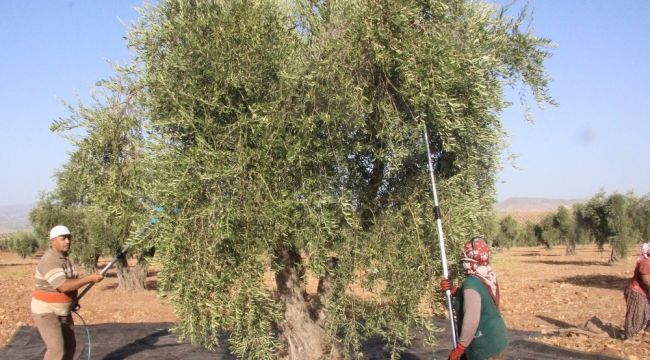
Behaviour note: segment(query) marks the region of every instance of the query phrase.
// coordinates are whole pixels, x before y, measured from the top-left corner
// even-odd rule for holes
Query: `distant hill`
[[[511,215],[518,221],[522,222],[529,221],[539,221],[548,213],[556,211],[559,206],[564,206],[570,209],[573,204],[586,201],[586,199],[558,199],[538,198],[517,197],[509,198],[496,204],[494,208],[499,216]],[[10,205],[0,206],[0,234],[31,229],[31,225],[29,221],[29,213],[36,204],[18,204],[16,205]]]
[[[32,229],[29,219],[29,213],[35,204],[17,204],[15,205],[8,205],[0,206],[0,234]]]
[[[503,212],[540,211],[555,211],[560,206],[571,208],[573,204],[587,201],[584,199],[559,199],[537,198],[515,197],[517,198],[509,198],[495,205],[495,210],[498,212]]]
[[[509,215],[519,222],[524,223],[528,221],[539,222],[546,215],[557,210],[561,206],[571,209],[573,204],[588,201],[585,199],[557,199],[516,197],[518,198],[509,198],[496,204],[494,208],[500,218]]]

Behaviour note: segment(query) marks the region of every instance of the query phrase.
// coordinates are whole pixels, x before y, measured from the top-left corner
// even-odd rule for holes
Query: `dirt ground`
[[[632,255],[615,265],[608,265],[609,251],[601,252],[594,245],[578,247],[577,255],[567,257],[562,246],[548,251],[540,248],[515,248],[495,254],[493,264],[501,285],[501,302],[502,312],[508,327],[512,329],[536,331],[544,335],[537,339],[548,344],[576,350],[604,354],[633,360],[650,359],[650,333],[645,333],[632,340],[622,340],[618,338],[623,324],[625,309],[623,290],[632,274],[637,255]],[[80,313],[88,324],[116,323],[173,322],[176,318],[169,305],[157,295],[155,290],[136,292],[116,292],[117,279],[110,275],[84,297]],[[17,328],[24,325],[33,325],[29,312],[34,268],[39,258],[35,257],[24,259],[10,253],[0,252],[0,291],[3,295],[0,299],[0,347],[5,346]],[[153,289],[156,283],[155,271],[147,280]]]

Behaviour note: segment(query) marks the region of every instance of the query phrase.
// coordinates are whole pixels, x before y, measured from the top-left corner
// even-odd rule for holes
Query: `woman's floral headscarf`
[[[490,253],[489,248],[485,240],[479,237],[476,237],[464,244],[461,259],[462,264],[466,274],[478,278],[486,287],[489,291],[497,307],[499,307],[499,288],[496,275],[489,265],[489,257]]]

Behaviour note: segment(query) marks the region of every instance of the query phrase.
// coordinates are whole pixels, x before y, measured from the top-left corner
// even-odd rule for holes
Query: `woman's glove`
[[[453,295],[454,297],[456,293],[458,289],[458,288],[452,285],[452,281],[449,279],[443,277],[440,281],[440,287],[444,293],[445,292],[450,289],[452,297]]]
[[[461,359],[462,356],[465,351],[466,347],[459,343],[454,350],[452,350],[449,356],[448,360],[457,360]]]

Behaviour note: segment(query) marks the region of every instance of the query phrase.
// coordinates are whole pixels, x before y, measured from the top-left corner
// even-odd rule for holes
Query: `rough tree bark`
[[[537,241],[545,247],[545,249],[550,250],[551,248],[551,246],[549,242],[544,239],[543,234],[543,230],[537,225],[536,225],[534,230]]]
[[[143,258],[139,256],[137,263],[133,268],[129,267],[128,263],[126,258],[122,258],[117,262],[116,271],[118,282],[117,290],[125,290],[129,291],[138,290],[146,290],[146,278],[148,270],[148,262]]]
[[[612,247],[609,260],[608,261],[609,264],[613,264],[618,262],[622,257],[613,245]]]
[[[304,275],[301,256],[294,249],[281,248],[275,252],[283,267],[276,275],[276,281],[279,299],[285,306],[284,320],[278,324],[279,338],[284,346],[278,357],[284,360],[317,360],[327,357],[331,359],[341,359],[340,350],[328,343],[325,325],[327,321],[327,314],[322,304],[322,299],[334,292],[329,275],[320,279],[318,287],[318,293],[315,298],[310,299],[304,287],[302,279]],[[335,266],[335,261],[329,265]]]
[[[566,248],[566,255],[575,255],[576,253],[576,245],[575,240],[572,239],[567,237],[565,240]]]

